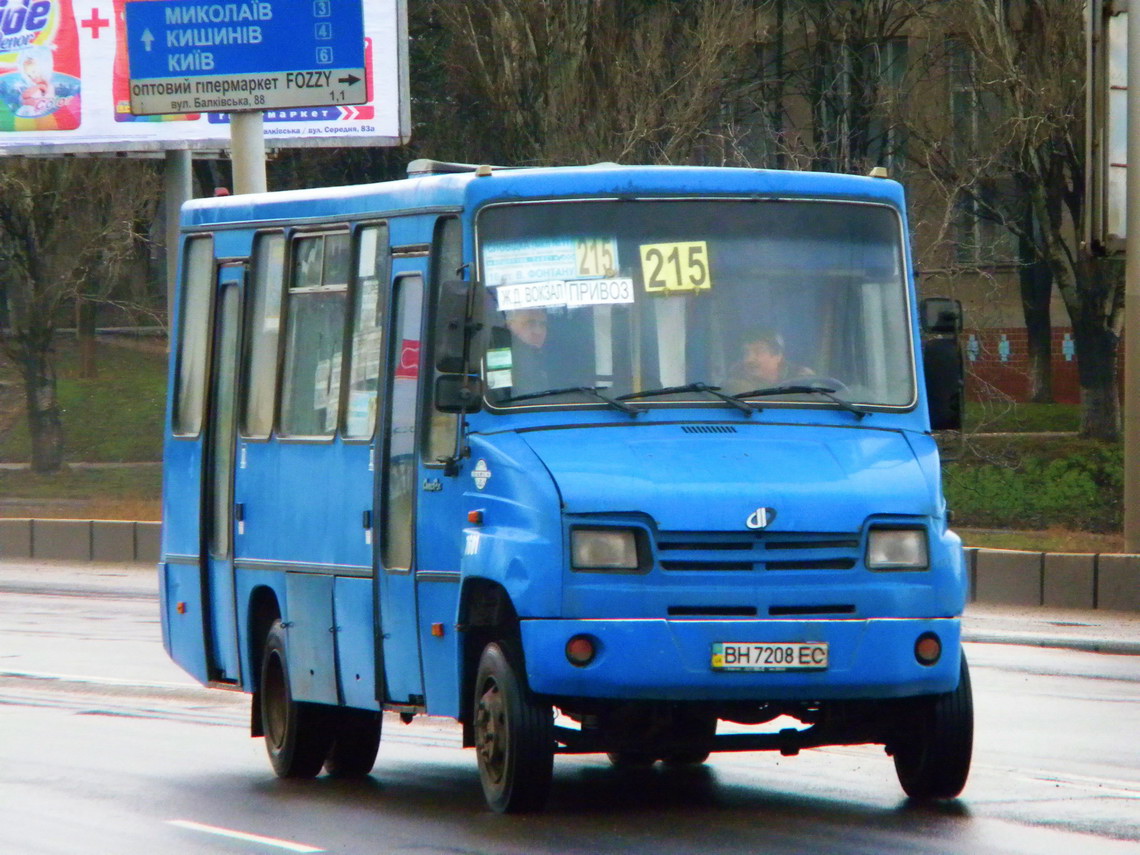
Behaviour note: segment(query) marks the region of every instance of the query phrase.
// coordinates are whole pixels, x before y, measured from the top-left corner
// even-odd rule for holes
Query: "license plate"
[[[745,642],[719,642],[712,645],[711,666],[713,670],[728,671],[785,671],[826,670],[828,666],[828,642],[761,643]]]

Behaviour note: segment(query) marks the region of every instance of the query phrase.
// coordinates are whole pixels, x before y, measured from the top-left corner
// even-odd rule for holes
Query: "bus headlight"
[[[638,553],[636,532],[632,530],[612,528],[600,529],[578,528],[571,531],[571,556],[573,569],[591,571],[638,571],[641,567]]]
[[[902,529],[874,528],[869,531],[866,554],[866,566],[872,570],[926,570],[929,564],[926,533],[925,529]]]

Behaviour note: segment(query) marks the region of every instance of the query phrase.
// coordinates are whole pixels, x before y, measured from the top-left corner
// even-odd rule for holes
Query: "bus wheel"
[[[690,714],[679,716],[673,731],[674,739],[689,743],[703,745],[710,744],[715,735],[718,721],[716,717],[711,715]],[[665,764],[672,767],[698,766],[706,762],[711,752],[702,748],[694,748],[690,750],[677,750],[664,755],[662,759]]]
[[[288,674],[285,630],[280,619],[276,619],[270,628],[265,641],[261,673],[261,714],[267,752],[275,773],[281,778],[312,778],[320,772],[330,748],[330,736],[326,726],[322,706],[293,701]]]
[[[649,752],[633,751],[618,751],[614,752],[607,752],[607,758],[614,768],[627,770],[640,769],[646,769],[654,765],[657,759],[655,755]]]
[[[350,708],[331,708],[327,711],[331,717],[332,743],[324,762],[325,771],[335,777],[345,778],[364,777],[370,773],[374,765],[381,739],[382,727],[382,713]]]
[[[900,705],[899,731],[893,745],[894,761],[899,781],[908,796],[922,800],[954,798],[960,794],[965,785],[971,763],[973,734],[973,716],[971,686],[966,658],[962,653],[960,683],[953,692],[920,699]]]
[[[487,804],[498,813],[510,813],[540,810],[546,802],[552,778],[554,742],[552,706],[536,702],[526,685],[519,652],[512,642],[502,641],[486,645],[480,659],[475,683],[474,706],[474,737],[481,783]]]

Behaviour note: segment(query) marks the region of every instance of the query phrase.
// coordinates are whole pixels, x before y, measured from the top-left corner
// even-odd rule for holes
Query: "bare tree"
[[[783,33],[771,63],[779,65],[774,81],[778,88],[781,154],[786,161],[810,169],[862,174],[873,166],[898,165],[905,140],[898,114],[905,109],[908,86],[909,46],[914,35],[922,32],[941,5],[935,0],[779,0],[778,9]]]
[[[953,60],[948,76],[964,75],[962,94],[970,99],[947,117],[946,99],[931,99],[925,112],[918,108],[908,116],[912,157],[947,189],[947,197],[969,205],[972,214],[1000,225],[1018,240],[1023,273],[1021,294],[1040,372],[1047,363],[1048,300],[1052,283],[1059,289],[1072,325],[1077,354],[1082,409],[1081,432],[1084,436],[1117,440],[1120,427],[1115,365],[1116,347],[1122,322],[1123,278],[1118,265],[1093,255],[1080,239],[1085,208],[1083,5],[1069,0],[1020,0],[1011,3],[988,0],[951,0],[942,26],[953,35],[947,52],[929,50],[928,56]]]
[[[757,52],[768,31],[772,0],[693,0],[684,4],[667,0],[591,0],[574,4],[556,0],[474,0],[460,4],[438,0],[433,5],[434,34],[444,52],[448,93],[435,92],[433,104],[444,123],[430,131],[437,141],[451,140],[466,156],[504,163],[571,163],[610,160],[657,163],[706,162],[735,157],[724,128],[725,105],[739,98],[741,88],[754,85]]]
[[[153,211],[159,185],[149,165],[124,160],[0,158],[0,262],[6,274],[4,286],[8,326],[0,331],[0,346],[21,372],[31,441],[31,467],[38,472],[54,472],[62,466],[64,439],[56,386],[54,339],[57,323],[79,294],[90,300],[116,300],[117,275],[133,252],[138,236]]]
[[[732,163],[860,173],[885,164],[912,189],[912,226],[930,239],[923,257],[950,256],[956,269],[972,269],[1003,300],[1006,287],[992,269],[995,257],[1020,276],[1020,295],[1030,339],[1034,399],[1049,400],[1050,352],[1049,298],[1056,283],[1069,310],[1077,343],[1086,435],[1113,437],[1118,423],[1113,368],[1121,289],[1116,270],[1084,251],[1077,239],[1083,208],[1083,49],[1080,5],[1067,0],[590,0],[570,4],[547,0],[474,0],[461,4],[438,1],[421,6],[416,41],[431,70],[416,102],[427,107],[420,149],[458,159],[511,163],[571,163],[605,159],[647,162]],[[961,226],[971,220],[972,238]]]

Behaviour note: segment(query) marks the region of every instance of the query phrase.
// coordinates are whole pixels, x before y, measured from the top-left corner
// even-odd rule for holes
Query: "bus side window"
[[[184,249],[183,275],[179,323],[180,327],[175,395],[173,432],[178,435],[195,436],[201,432],[204,406],[207,358],[209,341],[211,309],[215,278],[215,269],[212,236],[189,238]]]
[[[352,302],[352,321],[348,371],[348,394],[343,437],[353,439],[370,439],[375,428],[380,380],[381,357],[383,352],[383,307],[381,296],[390,274],[391,258],[388,227],[385,223],[361,227],[356,234],[356,255],[357,263]]]
[[[293,275],[288,297],[280,430],[286,436],[330,437],[335,433],[339,411],[341,364],[344,335],[349,261],[349,235],[344,233],[300,237],[293,244]]]
[[[428,329],[433,322],[441,285],[445,281],[461,278],[458,271],[463,262],[461,220],[456,217],[439,218],[436,225],[432,249],[430,289],[432,304],[431,318]],[[423,445],[423,458],[426,463],[435,464],[444,458],[451,457],[455,451],[456,425],[457,414],[439,412],[435,406],[434,398],[435,380],[439,373],[435,367],[435,357],[430,348],[422,364],[428,367],[430,380],[424,396],[426,403],[425,421],[428,427]]]
[[[284,281],[285,255],[285,236],[280,233],[264,233],[257,236],[252,257],[250,311],[248,320],[242,419],[242,434],[247,437],[264,439],[268,437],[272,429],[276,395],[278,348],[280,333],[281,298]]]
[[[419,273],[397,277],[393,290],[392,331],[388,346],[389,384],[386,412],[386,439],[382,471],[384,480],[384,509],[382,526],[381,559],[386,569],[407,569],[412,566],[414,521],[413,509],[416,492],[415,438],[416,434],[416,390],[423,363],[419,338],[422,325],[423,282]]]

